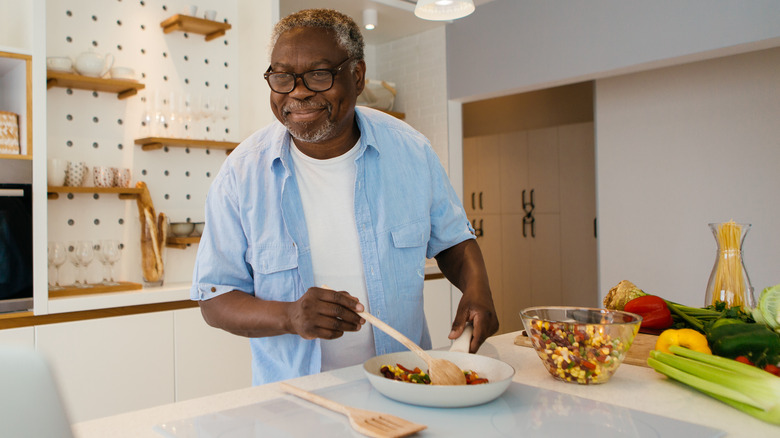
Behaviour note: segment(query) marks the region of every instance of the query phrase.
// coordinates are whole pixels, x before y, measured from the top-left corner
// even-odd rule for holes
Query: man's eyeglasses
[[[264,74],[264,77],[273,91],[282,94],[287,94],[292,92],[297,85],[297,78],[301,78],[305,87],[314,92],[323,92],[329,90],[334,85],[334,78],[344,67],[346,63],[352,59],[351,56],[332,69],[318,69],[307,71],[301,74],[285,72],[272,72],[271,65]]]

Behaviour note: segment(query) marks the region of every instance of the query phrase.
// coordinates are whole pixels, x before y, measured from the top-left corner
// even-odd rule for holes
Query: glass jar
[[[752,286],[744,262],[742,249],[745,237],[752,225],[731,222],[709,224],[716,240],[717,250],[715,263],[708,281],[705,298],[705,306],[717,305],[719,303],[725,303],[726,308],[738,306],[747,311],[755,307],[755,300]]]

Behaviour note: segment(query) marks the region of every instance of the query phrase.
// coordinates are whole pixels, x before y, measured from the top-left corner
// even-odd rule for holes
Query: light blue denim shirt
[[[357,107],[356,115],[361,135],[356,163],[355,212],[369,302],[372,313],[426,349],[431,345],[423,310],[424,260],[467,239],[474,238],[473,230],[438,158],[425,137],[403,122],[376,110]],[[295,301],[314,285],[308,234],[290,154],[291,138],[283,124],[276,122],[247,138],[229,156],[212,184],[206,201],[205,228],[199,245],[191,292],[192,300],[205,300],[236,289],[266,300]],[[255,385],[316,373],[321,370],[320,340],[306,340],[296,335],[287,335],[251,339],[253,379]],[[377,355],[406,350],[402,345],[379,330],[373,329]]]

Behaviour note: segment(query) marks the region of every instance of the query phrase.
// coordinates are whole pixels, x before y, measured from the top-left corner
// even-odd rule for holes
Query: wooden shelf
[[[196,237],[168,237],[166,240],[166,246],[172,248],[180,249],[184,249],[190,244],[196,244],[200,242],[200,236]]]
[[[165,34],[175,31],[191,32],[198,34],[205,35],[205,40],[209,41],[223,36],[232,26],[227,23],[204,19],[181,14],[177,14],[159,23]]]
[[[47,191],[47,195],[48,199],[59,199],[59,193],[94,193],[115,194],[119,195],[119,199],[128,200],[133,200],[139,197],[143,190],[139,188],[130,188],[112,187],[108,188],[96,187],[82,187],[60,186],[48,186]]]
[[[54,87],[74,88],[86,90],[112,92],[117,94],[118,99],[124,99],[133,96],[140,90],[145,88],[144,84],[131,80],[109,79],[84,76],[80,74],[60,72],[49,70],[47,72],[47,89]]]
[[[30,155],[10,154],[0,154],[0,159],[22,160],[32,160],[32,156]]]
[[[225,149],[227,155],[239,144],[234,142],[187,139],[171,138],[157,137],[147,137],[134,140],[135,144],[140,145],[144,151],[159,149],[165,146],[172,147],[187,147],[207,149]]]
[[[393,116],[401,120],[405,119],[405,113],[392,111],[380,110],[381,111]]]
[[[88,284],[89,287],[82,288],[76,287],[68,287],[63,289],[49,290],[49,299],[53,299],[87,295],[107,293],[123,292],[126,291],[139,290],[143,289],[142,284],[130,282],[119,281],[117,285]]]

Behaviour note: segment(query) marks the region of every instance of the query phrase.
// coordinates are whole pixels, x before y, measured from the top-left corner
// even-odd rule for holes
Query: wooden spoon
[[[404,335],[374,316],[367,312],[358,312],[358,314],[369,322],[401,343],[420,357],[428,365],[428,373],[432,384],[439,385],[466,385],[466,380],[464,373],[457,365],[450,361],[445,359],[434,358],[427,353],[420,347]]]

